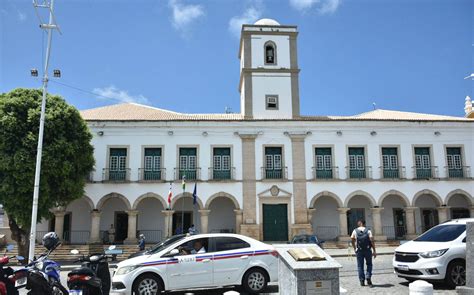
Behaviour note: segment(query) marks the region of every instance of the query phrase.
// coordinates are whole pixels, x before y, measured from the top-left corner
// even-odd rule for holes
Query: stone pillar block
[[[404,209],[405,213],[407,232],[405,238],[409,240],[416,238],[416,234],[415,219],[415,210],[419,209],[416,207],[405,207]]]
[[[449,208],[451,207],[443,206],[437,208],[438,213],[439,223],[442,223],[448,220],[448,216]]]
[[[347,220],[347,213],[350,209],[351,208],[342,207],[337,209],[339,213],[339,221],[340,235],[338,238],[338,240],[342,242],[346,242],[350,240],[350,235],[346,234],[348,233]]]
[[[175,211],[173,210],[162,210],[161,212],[165,215],[164,226],[164,233],[165,237],[169,237],[173,235],[172,228],[172,218]]]
[[[470,294],[470,295],[474,294],[474,222],[468,222],[466,226],[466,285],[461,287],[456,288],[458,294]]]
[[[97,244],[102,243],[100,236],[100,218],[101,212],[97,210],[92,210],[91,213],[91,228],[90,233],[89,244]]]
[[[136,236],[137,234],[137,219],[138,211],[136,210],[129,210],[128,212],[127,210],[128,218],[128,231],[126,240],[123,242],[126,244],[136,244],[138,241]]]
[[[374,239],[377,241],[382,241],[387,240],[387,237],[383,235],[382,228],[381,213],[384,208],[380,207],[376,207],[378,208],[371,208],[372,213],[373,227],[373,231]]]
[[[201,229],[200,233],[208,233],[208,219],[210,212],[210,210],[209,210],[201,209],[203,210],[198,210],[199,214],[200,212],[201,225]]]
[[[243,211],[238,209],[236,209],[234,210],[235,216],[235,230],[237,234],[240,234],[240,230],[243,218]]]

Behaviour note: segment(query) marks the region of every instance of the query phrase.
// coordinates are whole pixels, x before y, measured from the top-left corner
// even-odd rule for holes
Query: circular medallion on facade
[[[270,188],[270,192],[272,196],[276,196],[278,195],[280,191],[278,187],[275,185],[274,185]]]

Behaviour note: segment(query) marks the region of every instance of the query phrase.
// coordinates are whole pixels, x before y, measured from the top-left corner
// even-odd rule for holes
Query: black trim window
[[[232,237],[217,237],[215,238],[211,238],[214,240],[215,250],[216,252],[223,251],[227,251],[239,249],[248,248],[250,247],[250,244],[238,238]]]

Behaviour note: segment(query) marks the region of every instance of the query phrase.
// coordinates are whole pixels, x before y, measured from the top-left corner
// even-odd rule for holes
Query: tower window
[[[276,65],[276,46],[274,42],[270,41],[269,41],[265,43],[264,47],[265,55],[264,53],[265,59],[265,64],[268,65]]]
[[[266,95],[266,109],[269,110],[277,110],[279,109],[278,104],[278,95]]]

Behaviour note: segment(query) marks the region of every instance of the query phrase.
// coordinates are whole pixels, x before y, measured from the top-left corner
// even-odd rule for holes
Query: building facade
[[[41,222],[39,230],[55,229],[70,243],[102,243],[113,242],[135,243],[138,232],[144,233],[149,242],[157,241],[194,223],[200,232],[236,232],[266,241],[286,241],[298,233],[316,233],[321,239],[346,241],[358,218],[364,218],[378,240],[409,238],[441,222],[454,218],[474,216],[474,182],[470,168],[473,162],[474,120],[466,117],[454,117],[383,110],[376,110],[352,116],[304,116],[300,114],[299,69],[297,54],[297,27],[280,25],[275,20],[263,19],[252,25],[243,25],[239,52],[240,62],[240,76],[241,112],[230,114],[184,114],[136,104],[120,104],[82,111],[92,133],[96,165],[88,180],[84,197],[73,202],[65,208],[56,208],[54,220]],[[182,189],[182,178],[186,178],[186,189]],[[168,204],[169,190],[173,195]]]

